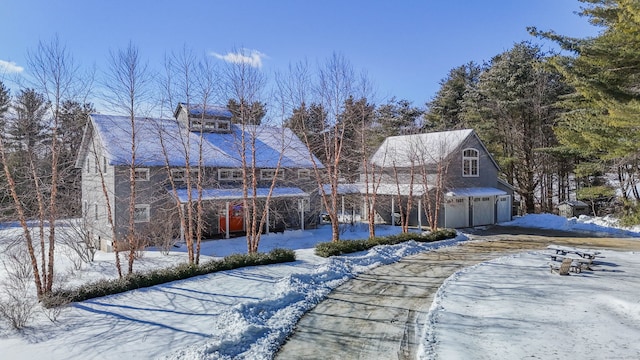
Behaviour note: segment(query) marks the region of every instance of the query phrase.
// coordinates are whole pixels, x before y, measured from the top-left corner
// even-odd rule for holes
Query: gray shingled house
[[[511,220],[511,209],[513,188],[498,177],[499,167],[475,132],[470,129],[388,137],[372,156],[371,163],[379,169],[381,176],[379,185],[370,179],[370,192],[375,192],[378,197],[377,212],[384,221],[391,222],[393,214],[398,212],[398,200],[405,204],[409,194],[414,198],[411,215],[409,213],[410,225],[419,226],[427,224],[425,201],[431,201],[433,207],[439,206],[438,227],[459,228],[491,224]],[[443,195],[440,203],[436,205],[434,192],[439,188]],[[437,175],[440,171],[442,175],[440,183]],[[413,167],[413,181],[410,179]],[[366,191],[360,185],[361,192]]]
[[[184,232],[176,218],[177,203],[182,206],[199,198],[205,209],[204,237],[228,237],[245,229],[242,207],[242,157],[243,151],[247,164],[255,164],[257,186],[255,196],[259,199],[271,198],[269,217],[264,232],[316,225],[318,214],[310,211],[319,207],[311,205],[318,191],[313,172],[313,161],[321,167],[317,159],[312,160],[305,145],[287,128],[264,126],[240,126],[231,122],[232,113],[224,107],[179,104],[172,119],[137,117],[132,125],[130,117],[96,114],[90,114],[75,167],[82,168],[82,197],[83,211],[92,239],[105,251],[110,251],[115,240],[124,240],[129,227],[130,171],[132,160],[135,165],[135,227],[140,236],[181,236]],[[194,185],[199,174],[201,187]],[[251,189],[249,196],[255,195]]]

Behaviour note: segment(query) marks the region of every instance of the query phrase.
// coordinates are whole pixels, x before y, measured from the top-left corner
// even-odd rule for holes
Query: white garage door
[[[494,215],[493,196],[489,196],[485,197],[473,197],[473,221],[472,225],[476,226],[492,224],[494,223]]]
[[[498,223],[510,221],[511,219],[511,196],[507,195],[503,196],[499,196],[497,200],[497,221]]]
[[[452,198],[447,200],[445,204],[445,222],[444,226],[447,228],[460,228],[469,226],[469,213],[468,198]]]

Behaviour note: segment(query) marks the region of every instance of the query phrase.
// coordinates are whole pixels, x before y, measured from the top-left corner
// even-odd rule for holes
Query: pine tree
[[[37,144],[43,139],[47,127],[45,123],[45,116],[49,105],[45,100],[43,95],[38,93],[33,89],[25,89],[20,91],[14,103],[13,107],[16,117],[8,125],[7,132],[11,137],[12,143],[18,150],[25,150],[29,152],[34,152]]]
[[[10,105],[10,93],[8,89],[7,89],[2,81],[0,81],[0,132],[4,135],[4,129],[6,121],[5,116],[9,109]]]
[[[590,38],[576,38],[560,35],[552,31],[539,31],[533,27],[528,30],[536,36],[556,41],[562,48],[571,52],[570,56],[559,56],[554,59],[554,64],[575,88],[576,92],[563,103],[569,111],[563,117],[557,131],[559,141],[565,146],[581,154],[583,158],[598,164],[599,169],[618,173],[623,196],[627,196],[627,190],[637,182],[639,171],[638,162],[640,155],[637,145],[640,140],[640,69],[640,3],[633,0],[579,0],[587,5],[579,15],[589,18],[590,23],[603,28],[598,36]],[[634,196],[640,200],[635,191]]]
[[[232,114],[232,122],[238,124],[243,124],[260,125],[266,113],[266,104],[258,101],[248,104],[246,100],[242,99],[238,100],[230,99],[227,105]]]
[[[457,129],[467,127],[462,116],[463,110],[463,101],[466,94],[477,86],[482,67],[472,62],[468,62],[470,63],[451,69],[446,78],[440,81],[440,88],[433,99],[427,103],[427,111],[424,115],[425,122],[424,127],[427,129],[446,130]]]
[[[513,185],[524,202],[526,212],[531,213],[536,212],[536,191],[546,194],[547,190],[539,187],[547,173],[552,171],[553,161],[539,148],[547,148],[557,145],[553,130],[560,110],[554,105],[561,96],[569,92],[570,88],[564,83],[560,74],[545,65],[546,55],[541,51],[540,47],[527,42],[522,42],[517,44],[510,50],[496,56],[491,60],[488,68],[480,75],[477,86],[465,94],[464,103],[464,121],[476,130],[496,159],[501,167],[502,175]]]

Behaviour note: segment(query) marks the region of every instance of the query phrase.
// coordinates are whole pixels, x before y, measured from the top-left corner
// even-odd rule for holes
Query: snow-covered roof
[[[558,204],[558,205],[562,205],[564,204],[569,205],[573,207],[589,207],[587,206],[589,205],[584,202],[577,200],[570,200],[568,201],[563,201]]]
[[[314,168],[306,145],[289,129],[285,128],[260,125],[262,126],[244,126],[245,148],[245,153],[247,164],[251,165],[253,151],[250,143],[255,137],[255,162],[257,168],[277,168],[280,161],[279,167],[290,168]],[[203,137],[209,143],[226,151],[231,156],[239,161],[242,157],[242,142],[243,128],[237,124],[233,124],[230,133],[204,133]],[[322,168],[320,161],[314,157],[314,162]]]
[[[199,162],[199,154],[202,152],[204,166],[221,167],[240,167],[239,162],[220,148],[207,142],[202,142],[199,136],[182,128],[176,120],[140,117],[135,118],[133,127],[130,117],[96,114],[90,114],[92,123],[101,142],[110,165],[126,165],[131,163],[132,153],[131,145],[132,133],[135,132],[136,158],[135,163],[144,166],[184,166],[188,155],[190,164],[196,166]]]
[[[459,147],[474,131],[470,129],[458,130],[408,135],[394,136],[386,138],[382,144],[374,154],[371,159],[372,163],[378,166],[387,167],[393,166],[400,167],[409,167],[419,165],[435,164],[444,159]]]
[[[360,194],[364,192],[364,184],[358,183],[354,183],[352,184],[337,184],[337,194],[341,195],[356,194]],[[331,184],[323,184],[322,189],[326,195],[331,193]],[[320,189],[318,193],[321,193]]]
[[[508,195],[505,191],[495,188],[487,187],[470,187],[468,188],[462,188],[450,189],[445,195],[449,197],[474,197],[491,196]]]
[[[242,188],[236,188],[226,189],[214,188],[212,189],[203,189],[202,196],[202,200],[226,200],[243,199],[243,192]],[[307,197],[310,195],[298,188],[294,187],[274,187],[271,193],[271,198],[284,197]],[[176,192],[181,203],[186,203],[188,200],[188,189],[177,189]],[[269,196],[270,188],[257,188],[256,193],[258,198],[265,198]],[[198,193],[197,189],[191,189],[191,195],[192,199],[198,199]],[[253,198],[253,190],[248,188],[248,196]]]
[[[242,126],[232,124],[231,133],[202,133],[189,131],[176,120],[138,117],[134,122],[136,145],[136,164],[143,166],[163,166],[167,164],[171,166],[184,166],[188,155],[190,164],[196,166],[199,162],[199,155],[201,146],[204,166],[238,168],[242,166]],[[266,126],[252,126],[244,128],[245,146],[245,153],[248,167],[252,165],[252,152],[250,141],[255,136],[256,143],[255,156],[256,168],[313,168],[313,163],[306,146],[290,129]],[[132,125],[130,117],[95,114],[89,115],[98,137],[105,148],[106,155],[111,165],[126,165],[131,163],[131,143]],[[320,161],[314,157],[317,166],[322,167]]]
[[[375,184],[369,183],[368,185],[370,194],[376,193],[378,195],[407,196],[411,193],[414,196],[423,196],[427,188],[423,183],[405,184],[385,183]],[[351,184],[338,184],[337,194],[341,195],[356,194],[366,194],[367,184],[363,183],[353,183]],[[331,193],[331,186],[328,184],[324,184],[323,188],[326,194]]]

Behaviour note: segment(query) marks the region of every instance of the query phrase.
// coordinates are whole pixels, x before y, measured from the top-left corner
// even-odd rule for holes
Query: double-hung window
[[[240,169],[219,169],[218,172],[218,179],[221,180],[241,180],[242,178],[242,170]]]
[[[147,168],[135,168],[134,171],[134,179],[137,181],[148,181],[149,179],[149,169]]]
[[[276,177],[276,170],[277,172],[277,179],[280,180],[284,180],[284,169],[261,169],[260,174],[261,180],[273,180],[274,177]]]
[[[463,177],[475,177],[479,176],[479,152],[475,149],[469,148],[463,150],[462,163],[463,173]]]
[[[150,205],[148,204],[137,204],[135,205],[134,216],[134,222],[137,223],[149,222],[150,220]]]

